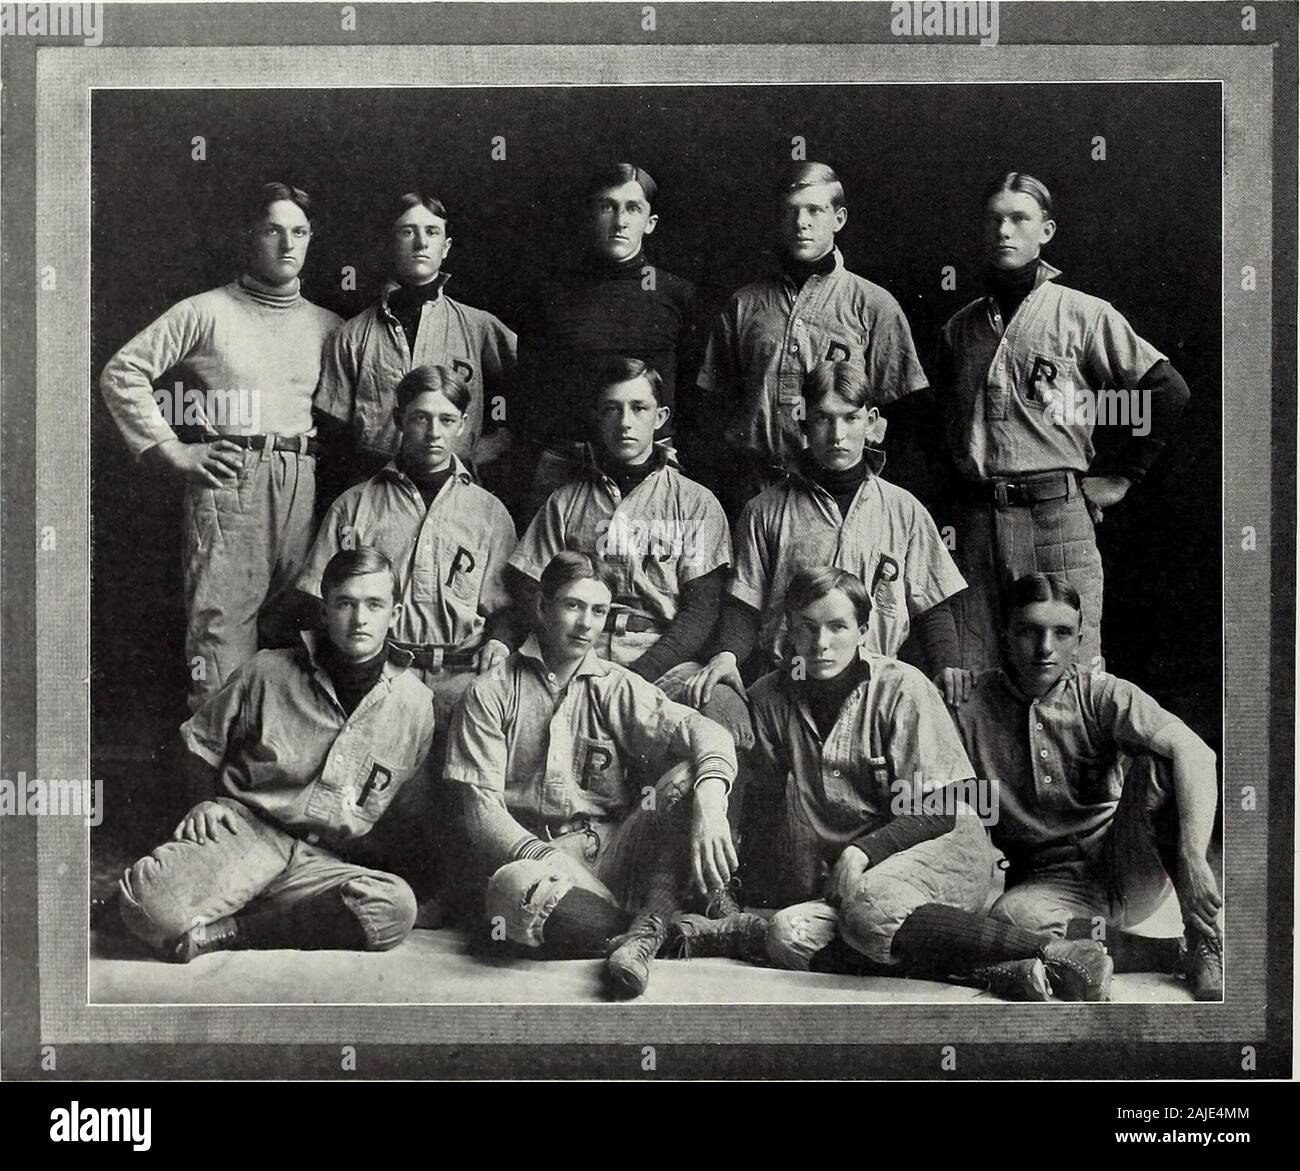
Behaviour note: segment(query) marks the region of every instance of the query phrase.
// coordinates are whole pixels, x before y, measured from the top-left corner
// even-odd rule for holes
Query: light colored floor
[[[275,1003],[601,1003],[601,960],[541,962],[484,958],[467,953],[459,932],[417,930],[399,947],[387,953],[260,951],[215,953],[183,966],[147,959],[105,959],[92,954],[88,978],[90,1003],[238,1004]],[[800,973],[761,968],[730,960],[698,959],[689,961],[657,960],[644,1002],[662,1004],[713,1003],[954,1002],[989,999],[987,992],[929,981]],[[1114,977],[1111,1000],[1128,1003],[1190,1001],[1185,984],[1172,976],[1129,974]]]

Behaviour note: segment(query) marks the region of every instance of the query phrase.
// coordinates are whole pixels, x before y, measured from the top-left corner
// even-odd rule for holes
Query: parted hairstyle
[[[245,194],[241,209],[241,225],[245,231],[251,230],[263,217],[272,203],[283,201],[288,201],[298,206],[310,223],[312,218],[312,200],[306,192],[296,187],[276,181],[256,185]]]
[[[1046,218],[1054,220],[1053,201],[1050,192],[1045,184],[1034,176],[1021,172],[1009,172],[989,184],[983,192],[981,206],[986,206],[995,195],[1005,191],[1029,195],[1038,203]]]
[[[1007,594],[1007,611],[1008,617],[1017,610],[1036,603],[1055,601],[1063,602],[1079,613],[1082,622],[1081,600],[1077,591],[1062,575],[1043,573],[1029,573],[1015,580]]]
[[[442,201],[418,190],[414,190],[401,195],[385,207],[385,217],[380,222],[381,234],[386,236],[392,232],[397,221],[408,211],[417,206],[422,206],[445,222],[447,235],[450,235],[450,222],[448,212]]]
[[[662,379],[659,373],[652,365],[638,358],[626,357],[609,358],[599,369],[593,381],[593,402],[598,402],[603,391],[613,385],[633,380],[639,377],[647,381],[652,391],[656,404],[662,405]]]
[[[463,413],[467,412],[472,399],[472,392],[466,380],[457,372],[447,367],[436,365],[424,365],[413,368],[398,383],[394,391],[398,412],[403,411],[408,404],[422,393],[439,391]]]
[[[798,162],[787,165],[782,172],[777,189],[778,195],[784,195],[792,191],[811,186],[826,185],[832,186],[831,199],[832,207],[837,209],[845,205],[845,195],[843,185],[837,174],[829,165],[815,162]]]
[[[657,185],[649,173],[635,164],[623,162],[605,165],[590,176],[583,190],[584,203],[590,202],[605,191],[622,186],[629,182],[635,182],[641,186],[648,205],[653,206],[658,194]]]
[[[577,581],[591,579],[605,585],[612,595],[616,592],[618,583],[614,571],[599,558],[587,553],[574,550],[564,550],[555,554],[542,573],[540,579],[540,591],[543,598],[552,599],[565,587]]]
[[[846,361],[824,361],[817,364],[805,375],[801,384],[801,393],[807,418],[813,408],[828,394],[833,393],[856,408],[870,406],[871,389],[864,368],[852,362]]]
[[[388,573],[392,584],[392,596],[395,603],[401,596],[400,586],[394,566],[383,552],[372,546],[361,545],[354,548],[341,550],[333,555],[323,571],[321,582],[321,598],[327,600],[332,590],[351,578],[376,573]]]
[[[852,603],[859,626],[868,625],[872,607],[869,592],[861,579],[849,571],[833,567],[801,567],[792,577],[786,591],[784,605],[785,613],[790,616],[820,600],[834,590],[838,590],[846,595]]]

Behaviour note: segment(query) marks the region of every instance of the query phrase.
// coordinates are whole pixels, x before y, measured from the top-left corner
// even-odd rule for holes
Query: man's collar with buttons
[[[401,283],[390,278],[385,283],[381,293],[380,304],[383,311],[388,312],[390,299],[393,293],[404,287]],[[443,288],[452,275],[444,269],[428,284],[433,286],[433,295],[427,299],[435,300],[442,295]],[[416,286],[422,289],[426,286]]]
[[[594,646],[588,650],[572,677],[591,675],[602,676],[608,673],[609,664],[600,658]],[[536,633],[530,633],[517,652],[520,656],[532,660],[541,670],[544,675],[550,675],[550,669],[546,662]]]
[[[300,637],[307,651],[310,662],[315,671],[329,678],[321,659],[321,654],[327,642],[327,637],[321,630],[305,629],[300,632]],[[411,665],[414,656],[409,652],[386,642],[388,656],[383,670],[384,677],[389,677]]]
[[[410,486],[414,491],[416,483],[397,465],[395,456],[375,475],[374,479],[391,478]],[[451,459],[453,470],[452,478],[466,484],[475,483],[474,477],[460,457],[453,453]]]
[[[1071,663],[1048,691],[1037,697],[1031,696],[1023,691],[1012,673],[1005,666],[998,669],[998,675],[1005,687],[1013,697],[1026,704],[1045,701],[1052,698],[1078,676],[1079,670],[1077,663]]]

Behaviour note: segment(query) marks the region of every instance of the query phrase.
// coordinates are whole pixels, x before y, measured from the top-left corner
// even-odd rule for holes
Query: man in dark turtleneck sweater
[[[595,174],[584,192],[588,233],[583,256],[574,267],[559,271],[541,283],[521,322],[519,391],[508,402],[508,423],[513,435],[523,435],[530,447],[529,457],[517,463],[517,482],[502,486],[517,522],[527,524],[553,490],[571,478],[581,466],[589,416],[587,393],[601,367],[614,357],[639,358],[659,372],[669,418],[656,436],[662,443],[670,440],[679,371],[685,361],[693,323],[694,289],[690,282],[650,263],[643,249],[644,238],[654,232],[659,218],[651,210],[659,191],[649,173],[630,163],[617,163]]]
[[[1099,664],[1103,574],[1093,526],[1149,471],[1191,395],[1179,372],[1108,303],[1058,283],[1059,272],[1040,256],[1057,231],[1049,190],[1035,177],[1014,171],[998,179],[984,195],[987,294],[958,311],[943,328],[938,398],[945,414],[948,454],[958,476],[959,563],[970,585],[955,609],[963,669],[978,670],[998,666],[1003,619],[1002,596],[1009,583],[1028,572],[1061,574],[1081,595],[1085,634],[1077,659],[1084,670]],[[1128,432],[1105,473],[1092,472],[1094,427],[1119,425]]]
[[[842,185],[836,173],[823,163],[793,164],[779,184],[780,268],[739,289],[714,325],[698,379],[704,406],[722,418],[724,446],[715,443],[710,482],[733,521],[749,498],[779,479],[785,465],[806,443],[797,410],[804,375],[822,361],[848,360],[866,371],[872,406],[881,406],[927,386],[907,321],[895,298],[883,288],[847,270],[834,240],[849,218]]]

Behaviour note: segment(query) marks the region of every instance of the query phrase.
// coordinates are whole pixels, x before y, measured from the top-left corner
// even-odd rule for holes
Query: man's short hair
[[[778,196],[783,196],[793,191],[812,186],[827,185],[832,186],[831,199],[832,207],[838,209],[844,205],[845,195],[842,183],[836,172],[829,165],[815,162],[797,162],[788,165],[784,170],[778,183]]]
[[[472,400],[472,392],[466,380],[457,372],[447,367],[435,365],[425,365],[413,368],[398,383],[394,391],[398,412],[403,411],[410,402],[421,394],[429,392],[440,392],[463,413],[467,412]]]
[[[826,566],[800,568],[792,577],[786,591],[784,602],[785,613],[789,616],[817,602],[834,590],[838,590],[846,595],[851,601],[859,626],[868,625],[872,608],[869,592],[860,578],[847,570]]]
[[[539,585],[542,597],[549,600],[555,597],[564,587],[581,580],[594,580],[608,587],[612,597],[616,592],[618,584],[614,571],[601,559],[591,554],[574,550],[563,550],[554,556],[541,574]]]
[[[1008,592],[1006,603],[1006,611],[1008,618],[1016,611],[1033,604],[1052,601],[1062,602],[1079,613],[1082,626],[1082,612],[1080,596],[1077,591],[1062,575],[1036,572],[1024,575],[1014,581]]]
[[[1054,218],[1052,197],[1046,185],[1034,176],[1021,172],[1009,172],[990,183],[983,192],[981,207],[985,207],[994,196],[1003,192],[1010,192],[1028,195],[1038,203],[1047,219]]]
[[[321,597],[326,601],[334,589],[350,578],[377,573],[388,573],[392,584],[392,597],[394,602],[399,601],[401,594],[400,585],[395,569],[388,557],[379,549],[366,545],[360,545],[355,548],[341,550],[332,556],[323,572],[321,580]]]
[[[386,236],[392,232],[398,220],[414,207],[421,206],[445,222],[447,235],[450,235],[450,222],[448,212],[441,200],[417,190],[403,194],[385,208],[386,216],[380,224],[382,234]]]
[[[613,385],[644,377],[651,388],[656,404],[663,405],[662,378],[654,367],[641,359],[629,357],[617,357],[609,360],[600,367],[593,381],[593,401],[598,401],[604,390]]]
[[[584,203],[589,202],[604,192],[634,181],[641,186],[648,204],[653,206],[658,194],[657,185],[647,171],[632,163],[614,163],[602,167],[591,175],[583,191]]]
[[[307,193],[299,188],[277,181],[258,184],[245,194],[241,211],[241,223],[245,230],[249,230],[261,221],[271,204],[282,201],[288,201],[298,206],[310,223],[312,202]]]
[[[817,364],[805,375],[801,384],[801,394],[805,409],[805,418],[829,393],[834,393],[857,409],[870,406],[871,390],[864,368],[855,363],[845,360],[841,361],[824,361]]]

